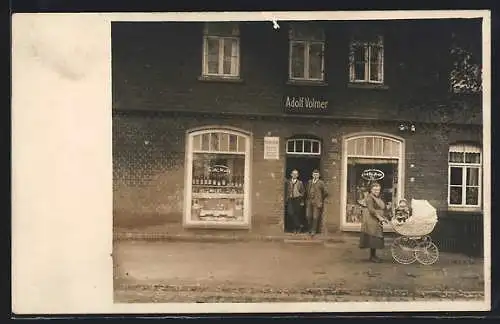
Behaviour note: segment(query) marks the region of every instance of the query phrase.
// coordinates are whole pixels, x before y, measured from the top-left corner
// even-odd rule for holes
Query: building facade
[[[360,227],[356,204],[363,181],[370,178],[381,182],[385,201],[396,203],[401,198],[427,199],[438,211],[441,218],[481,219],[482,215],[482,111],[481,94],[456,94],[450,86],[450,74],[454,67],[450,58],[451,36],[462,30],[481,40],[480,21],[436,20],[353,22],[330,21],[308,22],[282,22],[276,31],[269,22],[176,22],[112,23],[114,212],[115,226],[141,226],[141,219],[152,224],[179,223],[186,229],[204,228],[237,229],[260,232],[270,228],[287,231],[284,204],[284,182],[292,169],[298,169],[303,180],[309,179],[312,170],[318,168],[330,194],[325,204],[324,225],[329,232],[358,231]]]

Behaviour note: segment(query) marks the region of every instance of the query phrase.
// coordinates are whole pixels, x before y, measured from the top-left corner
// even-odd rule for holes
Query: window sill
[[[452,206],[448,206],[447,212],[466,213],[482,213],[482,208],[480,207],[466,207]]]
[[[213,221],[188,221],[183,224],[184,228],[191,229],[205,229],[209,228],[214,229],[249,229],[250,227],[248,223],[246,222],[233,222]]]
[[[328,86],[328,83],[324,81],[306,80],[288,80],[286,84],[288,85],[299,86]]]
[[[198,80],[204,82],[213,82],[232,83],[243,83],[243,79],[242,79],[238,77],[215,76],[207,76],[203,75],[198,77]]]
[[[390,89],[388,88],[390,87],[384,84],[368,83],[357,83],[351,82],[349,83],[348,84],[348,88],[367,89],[386,90]]]

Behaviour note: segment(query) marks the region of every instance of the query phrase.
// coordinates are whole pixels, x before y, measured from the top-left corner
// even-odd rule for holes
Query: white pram
[[[410,264],[416,261],[424,265],[430,265],[435,263],[439,257],[439,252],[437,247],[432,241],[429,235],[433,230],[438,221],[436,210],[427,200],[419,200],[411,199],[411,207],[412,213],[410,217],[403,222],[395,218],[391,219],[390,223],[395,232],[401,236],[395,238],[391,246],[391,251],[393,259],[400,264]]]

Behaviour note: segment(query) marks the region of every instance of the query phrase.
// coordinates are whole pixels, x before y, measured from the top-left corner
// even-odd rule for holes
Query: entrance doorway
[[[296,169],[299,173],[299,179],[306,185],[309,180],[312,176],[312,171],[317,168],[321,173],[321,143],[319,139],[305,138],[292,138],[287,141],[287,154],[285,166],[285,176],[290,179],[291,172]],[[284,232],[292,232],[290,217],[288,218],[286,204],[284,207]],[[300,210],[302,223],[305,225],[305,207]]]
[[[290,177],[291,172],[295,169],[299,171],[299,178],[305,185],[309,179],[311,179],[313,170],[316,169],[320,170],[320,163],[321,159],[318,157],[309,157],[305,156],[303,157],[299,157],[289,156],[286,160],[286,173],[287,177]]]

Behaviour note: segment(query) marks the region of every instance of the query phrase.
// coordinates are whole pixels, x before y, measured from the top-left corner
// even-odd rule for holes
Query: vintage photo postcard
[[[270,313],[376,311],[482,311],[490,309],[490,11],[355,11],[351,12],[288,12],[17,14],[13,18],[13,313]]]

